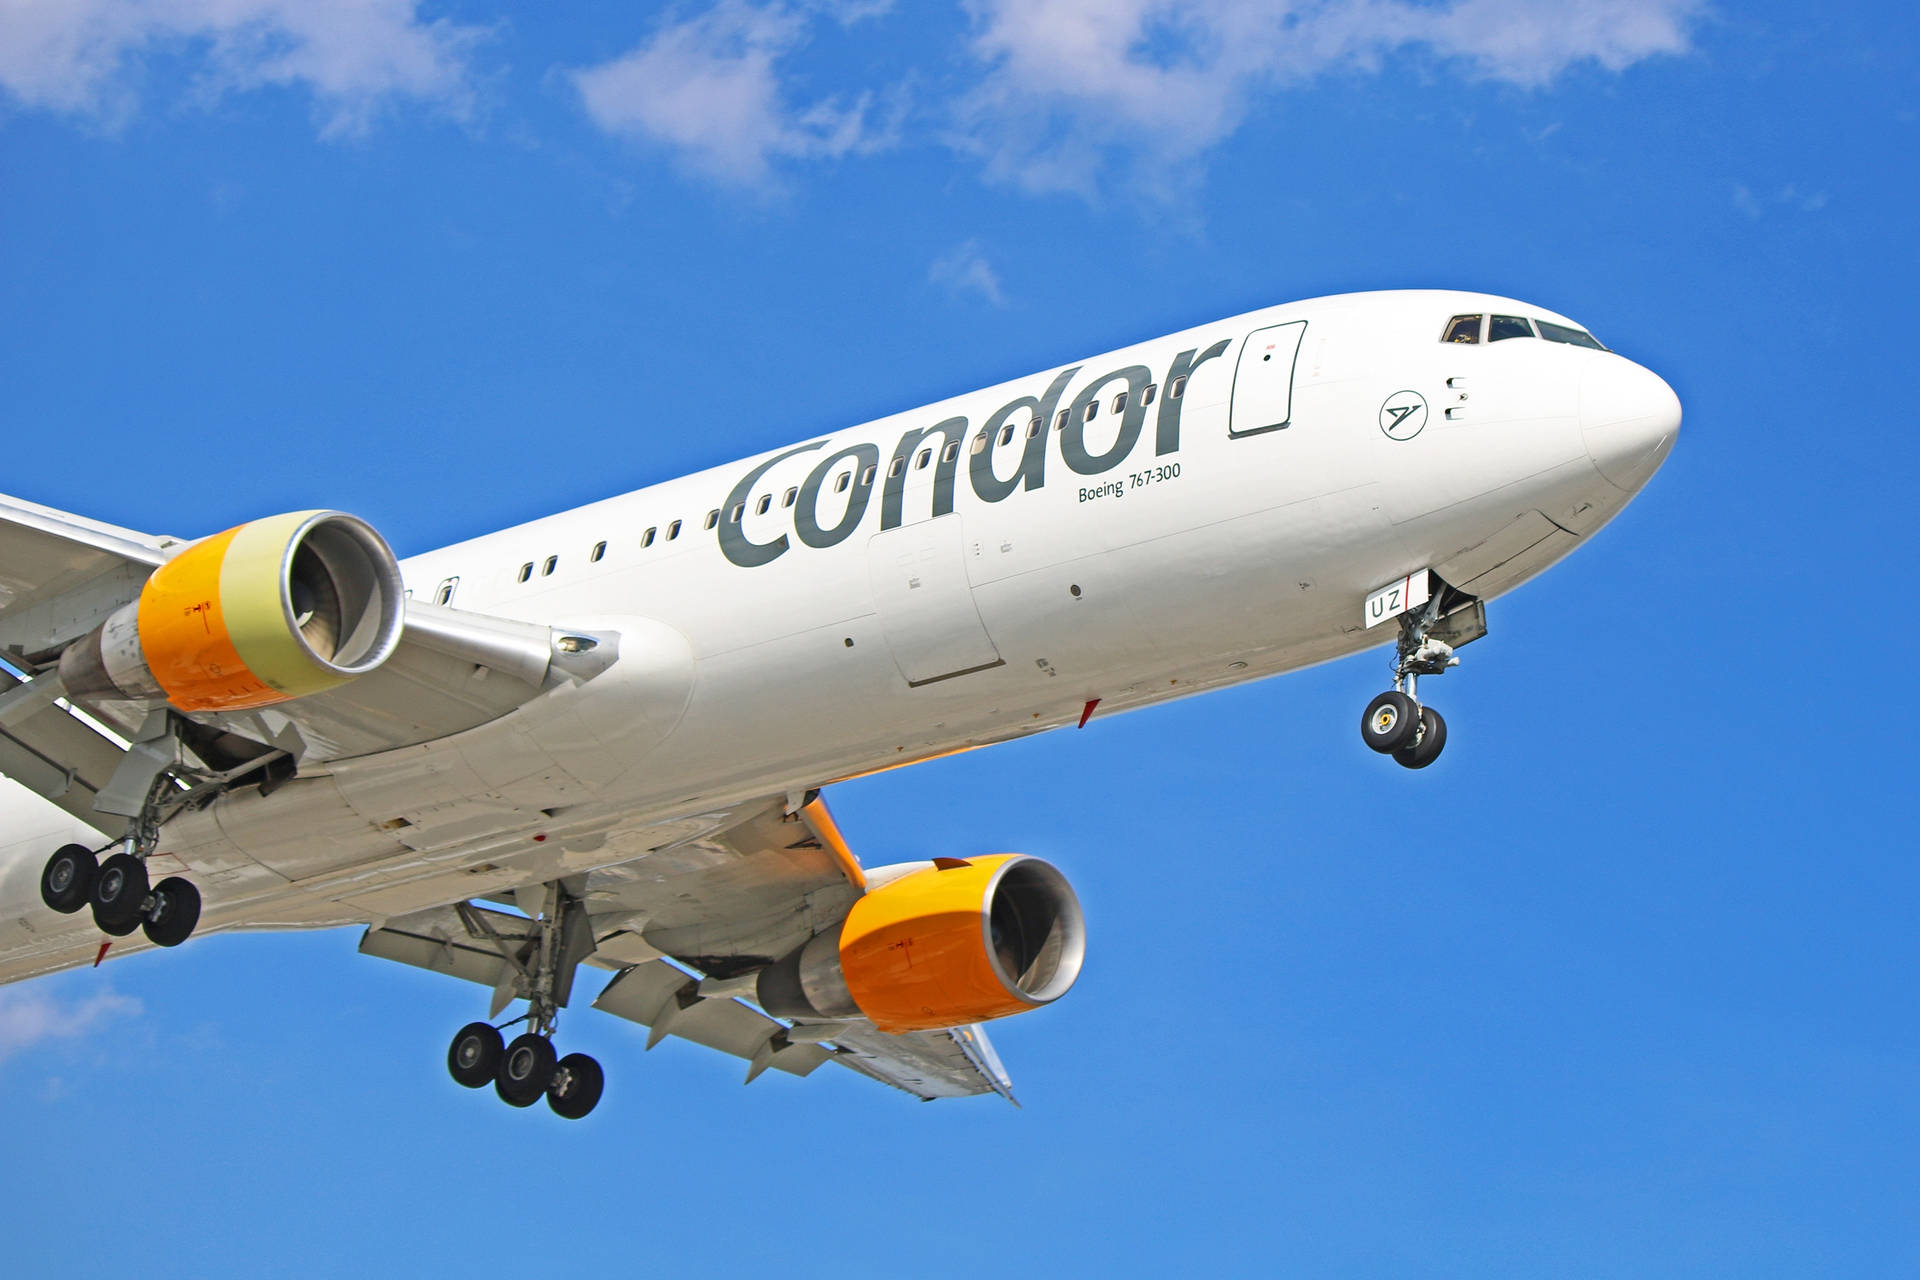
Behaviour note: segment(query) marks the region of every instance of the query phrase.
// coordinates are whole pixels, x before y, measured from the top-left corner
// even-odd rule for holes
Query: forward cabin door
[[[1295,365],[1307,322],[1302,320],[1253,331],[1243,342],[1235,372],[1229,419],[1229,436],[1235,438],[1281,429],[1290,426]]]
[[[869,541],[869,563],[874,599],[894,661],[909,686],[917,686],[1003,665],[1003,661],[983,624],[974,603],[963,556],[963,528],[960,514],[952,513],[879,533]]]

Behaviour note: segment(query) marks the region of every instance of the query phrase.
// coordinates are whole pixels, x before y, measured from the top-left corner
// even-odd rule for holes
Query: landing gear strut
[[[1404,768],[1423,769],[1439,757],[1447,739],[1447,726],[1437,711],[1420,703],[1417,690],[1419,676],[1437,676],[1459,663],[1454,646],[1433,633],[1441,620],[1441,606],[1448,592],[1437,590],[1422,608],[1399,615],[1400,631],[1393,668],[1393,688],[1374,697],[1362,715],[1361,736],[1370,750],[1389,755]]]
[[[449,1074],[462,1086],[476,1090],[491,1082],[501,1101],[522,1109],[545,1097],[551,1110],[566,1119],[582,1119],[597,1106],[604,1088],[604,1073],[596,1060],[579,1052],[559,1058],[552,1042],[560,1008],[566,1006],[578,961],[592,951],[592,935],[583,904],[557,881],[544,887],[544,897],[527,933],[502,934],[483,913],[462,902],[455,909],[471,937],[491,942],[509,967],[496,994],[496,1014],[515,994],[529,1001],[529,1012],[505,1025],[526,1022],[528,1029],[507,1043],[498,1028],[486,1022],[469,1023],[456,1034],[446,1055]]]
[[[58,848],[43,867],[40,892],[45,905],[67,915],[90,906],[96,927],[112,937],[122,937],[142,929],[151,943],[165,947],[177,946],[191,935],[200,917],[201,901],[197,887],[182,877],[167,877],[151,885],[146,864],[157,843],[165,802],[178,792],[170,773],[162,772],[154,776],[139,814],[130,824],[120,850],[100,862],[95,852],[75,843]]]

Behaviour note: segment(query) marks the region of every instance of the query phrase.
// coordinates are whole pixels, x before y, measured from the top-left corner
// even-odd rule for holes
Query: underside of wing
[[[749,1083],[770,1068],[803,1077],[828,1060],[923,1099],[997,1093],[1012,1101],[1011,1081],[978,1020],[1047,1002],[1072,982],[1080,944],[1077,906],[1049,899],[1051,867],[1012,855],[862,870],[821,798],[809,796],[744,806],[713,830],[566,883],[515,895],[521,916],[467,902],[388,921],[363,937],[361,951],[455,976],[492,988],[494,1016],[516,997],[530,1000],[535,1023],[569,1001],[574,963],[616,970],[592,1007],[649,1028],[648,1048],[677,1037],[741,1059]],[[965,964],[966,942],[986,939],[996,886],[1018,899],[998,923],[1002,961],[1017,969],[1024,1006],[981,1000],[979,971]],[[837,969],[887,929],[876,954],[903,960],[911,970],[901,991],[886,991],[885,957],[849,985]],[[543,987],[538,956],[560,955],[567,977]],[[912,958],[921,938],[928,947],[921,960]]]

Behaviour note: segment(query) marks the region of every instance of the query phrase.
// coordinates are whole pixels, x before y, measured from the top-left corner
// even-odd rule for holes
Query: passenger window
[[[1097,401],[1090,401],[1086,406],[1083,415],[1083,420],[1090,423],[1098,413],[1099,406]]]
[[[985,451],[991,435],[984,429],[974,437],[970,452],[977,455]]]
[[[1513,338],[1530,338],[1535,336],[1529,321],[1525,317],[1494,315],[1491,319],[1487,341],[1490,343]]]
[[[869,464],[862,473],[861,484],[864,486],[871,486],[874,482],[876,475],[877,468],[875,464]]]
[[[1064,431],[1068,423],[1070,415],[1070,410],[1064,409],[1059,411],[1057,416],[1055,425],[1057,430]]]
[[[745,502],[738,502],[734,507],[729,514],[729,522],[739,524],[744,514],[745,506]]]
[[[842,472],[837,476],[834,487],[836,493],[843,492],[849,487],[852,476],[852,472]]]
[[[605,554],[608,545],[604,540],[595,544],[590,553],[590,562],[596,563],[602,560]]]
[[[783,508],[792,507],[797,499],[798,487],[790,487],[785,493],[783,497],[782,504]]]
[[[1150,383],[1143,390],[1141,400],[1141,404],[1143,408],[1151,405],[1154,401],[1157,390],[1157,384]]]
[[[764,514],[770,509],[772,499],[770,494],[760,496],[755,505],[756,514]]]
[[[1580,329],[1535,319],[1534,323],[1541,337],[1549,341],[1574,345],[1599,350],[1608,349],[1590,334]]]
[[[442,606],[449,605],[460,578],[456,576],[444,580],[439,586],[435,595],[435,603]]]
[[[904,456],[896,456],[891,461],[888,474],[890,478],[897,477],[903,473],[906,460]]]
[[[1042,423],[1037,417],[1030,422],[1027,432],[1027,438],[1031,439],[1036,438],[1042,434],[1043,428]]]
[[[1168,390],[1168,398],[1173,399],[1182,398],[1188,377],[1184,375],[1171,380]]]
[[[1116,415],[1124,414],[1127,403],[1129,393],[1124,391],[1117,394],[1113,399],[1111,412]]]
[[[1480,339],[1482,315],[1471,315],[1455,316],[1449,321],[1442,338],[1443,343],[1470,344],[1478,344]]]
[[[1008,424],[1003,427],[1000,436],[1000,444],[1004,446],[1012,442],[1014,431],[1012,424]]]
[[[670,523],[667,530],[667,540],[671,541],[677,539],[681,531],[682,521],[677,519]]]
[[[542,576],[548,576],[553,573],[557,565],[557,556],[549,556],[545,561],[542,567]]]
[[[951,463],[957,460],[959,449],[959,442],[952,441],[947,444],[942,453],[942,463]]]
[[[527,583],[532,575],[534,567],[533,562],[526,562],[521,568],[518,575],[518,581],[522,583]]]
[[[714,509],[709,512],[704,523],[704,528],[708,530],[714,529],[717,525],[720,513],[718,509]]]
[[[641,545],[643,549],[651,546],[656,537],[657,527],[648,527],[641,538]]]
[[[932,453],[931,449],[922,449],[918,455],[915,464],[916,469],[924,469],[930,464]]]

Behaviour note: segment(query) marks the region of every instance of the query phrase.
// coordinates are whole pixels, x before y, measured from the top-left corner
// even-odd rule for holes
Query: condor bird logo
[[[1386,400],[1379,413],[1379,422],[1382,430],[1390,439],[1407,440],[1417,435],[1424,426],[1427,418],[1427,405],[1423,396],[1416,391],[1404,390],[1395,393]]]

